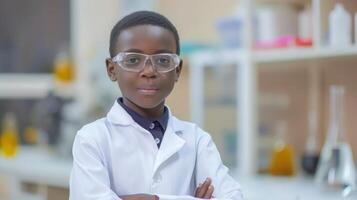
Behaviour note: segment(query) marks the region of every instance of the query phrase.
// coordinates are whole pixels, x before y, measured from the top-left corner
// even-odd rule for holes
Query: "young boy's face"
[[[181,63],[178,67],[171,71],[162,73],[158,72],[150,61],[146,62],[145,66],[140,72],[132,72],[124,69],[110,59],[107,59],[107,71],[111,80],[117,82],[121,90],[124,100],[128,100],[140,108],[151,109],[164,105],[164,100],[171,92],[175,83],[179,77],[181,69]],[[170,31],[158,26],[148,25],[140,25],[124,29],[119,35],[115,46],[116,48],[116,54],[122,52],[132,52],[146,54],[150,55],[162,53],[176,53],[176,44],[174,35]]]

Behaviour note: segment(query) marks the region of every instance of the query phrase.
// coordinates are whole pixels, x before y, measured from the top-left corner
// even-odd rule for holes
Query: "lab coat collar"
[[[126,112],[124,108],[122,108],[115,100],[114,104],[108,113],[107,116],[108,121],[114,124],[119,125],[128,126],[134,123],[136,123],[135,122],[130,115]]]
[[[128,126],[136,123],[133,119],[125,110],[125,109],[118,104],[116,100],[107,115],[107,118],[111,123],[119,125]],[[173,116],[169,107],[167,107],[169,116],[168,127],[171,126],[172,126],[172,131],[176,132],[174,133],[180,132],[184,129],[183,128],[182,122]]]

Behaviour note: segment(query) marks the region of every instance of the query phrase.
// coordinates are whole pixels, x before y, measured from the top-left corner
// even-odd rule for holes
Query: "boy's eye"
[[[170,64],[170,58],[165,57],[161,57],[156,60],[157,64],[163,65],[167,65]]]
[[[125,59],[124,62],[125,64],[132,65],[140,63],[140,58],[136,57],[129,57]]]

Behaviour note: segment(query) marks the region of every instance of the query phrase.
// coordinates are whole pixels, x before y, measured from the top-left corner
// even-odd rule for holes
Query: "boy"
[[[70,182],[70,200],[140,200],[159,199],[192,200],[198,198],[209,199],[213,198],[222,199],[242,199],[242,195],[238,184],[228,174],[228,169],[223,165],[218,152],[209,134],[202,130],[194,124],[180,120],[174,117],[165,105],[165,99],[171,92],[180,74],[182,66],[182,61],[178,56],[180,52],[179,37],[176,29],[168,19],[157,13],[146,11],[139,11],[126,16],[113,27],[110,38],[110,58],[106,59],[107,73],[111,81],[117,82],[122,93],[122,97],[117,100],[105,118],[100,119],[85,126],[77,133],[73,147],[73,166]]]

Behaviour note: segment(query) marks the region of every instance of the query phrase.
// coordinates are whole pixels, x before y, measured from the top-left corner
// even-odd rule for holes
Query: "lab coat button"
[[[159,181],[157,180],[153,180],[153,184],[152,182],[151,187],[152,189],[157,188],[157,187],[159,183]]]
[[[155,125],[154,123],[151,123],[149,127],[150,129],[154,129]]]
[[[157,186],[157,185],[154,181],[151,186],[151,188],[156,188]]]
[[[159,138],[155,138],[156,145],[157,144],[161,143],[160,142],[160,139]]]
[[[162,179],[161,175],[157,175],[153,180],[153,183],[156,184],[160,183]]]

